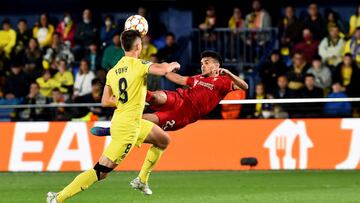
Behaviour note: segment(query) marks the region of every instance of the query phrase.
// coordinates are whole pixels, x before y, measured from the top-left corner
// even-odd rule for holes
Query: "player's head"
[[[138,56],[140,55],[142,48],[142,44],[141,35],[138,31],[134,30],[125,30],[127,31],[123,31],[121,35],[121,40],[122,48],[123,48],[125,52],[133,52]]]
[[[205,76],[213,76],[217,74],[217,70],[222,66],[222,61],[221,57],[218,53],[211,51],[205,51],[201,53],[201,67],[202,75]]]

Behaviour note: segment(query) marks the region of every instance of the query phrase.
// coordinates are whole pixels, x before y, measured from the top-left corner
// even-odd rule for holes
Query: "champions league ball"
[[[140,36],[144,36],[147,34],[148,30],[148,24],[147,20],[143,17],[139,15],[132,15],[127,19],[125,23],[124,30],[136,30],[142,35]]]

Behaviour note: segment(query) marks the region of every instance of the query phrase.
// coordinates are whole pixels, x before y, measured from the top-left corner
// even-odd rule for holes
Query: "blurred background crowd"
[[[309,3],[300,11],[294,6],[285,6],[280,13],[272,13],[258,0],[253,0],[247,9],[237,5],[229,8],[226,16],[223,10],[219,18],[217,7],[213,5],[204,5],[204,13],[190,12],[190,27],[181,27],[175,19],[164,22],[160,20],[161,16],[145,7],[139,7],[136,13],[148,19],[150,30],[143,40],[144,46],[140,58],[154,62],[180,61],[185,68],[181,73],[187,75],[199,74],[200,69],[198,56],[202,50],[211,49],[220,52],[224,58],[225,66],[248,81],[253,88],[247,93],[234,92],[229,98],[234,99],[251,98],[255,99],[278,98],[343,98],[360,96],[360,5],[353,5],[352,12],[349,18],[342,17],[343,13],[324,7],[322,13],[316,3]],[[97,103],[101,101],[102,91],[107,72],[125,54],[121,48],[120,37],[126,17],[135,12],[118,15],[103,13],[94,15],[94,9],[85,9],[80,12],[66,12],[61,15],[50,15],[46,13],[39,13],[36,19],[9,15],[0,16],[1,23],[0,38],[0,105],[17,104]],[[262,118],[311,117],[359,117],[358,106],[347,102],[338,103],[294,104],[271,105],[267,104],[219,106],[208,118],[228,117],[226,111],[237,112],[232,118]],[[34,121],[43,120],[101,120],[108,119],[113,109],[97,107],[67,108],[42,108],[15,109],[0,109],[0,120]],[[166,89],[173,89],[177,87],[163,78],[148,76],[148,86],[149,90]],[[171,12],[176,16],[188,16],[186,12]],[[196,32],[198,37],[194,38]]]

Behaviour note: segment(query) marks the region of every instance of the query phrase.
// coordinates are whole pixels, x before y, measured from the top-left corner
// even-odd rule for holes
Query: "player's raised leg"
[[[159,90],[161,91],[147,91],[146,99],[146,103],[147,102],[151,105],[157,106],[161,105],[166,104],[167,100],[167,94],[163,91]]]
[[[102,127],[94,126],[96,127],[92,127],[90,131],[91,133],[92,134],[96,136],[110,136],[110,127]],[[142,118],[151,122],[157,125],[159,124],[159,119],[157,115],[156,114],[152,114],[148,113],[149,114],[143,114]]]

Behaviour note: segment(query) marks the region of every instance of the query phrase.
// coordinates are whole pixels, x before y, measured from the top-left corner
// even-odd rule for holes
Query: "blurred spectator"
[[[66,121],[71,119],[71,113],[66,109],[68,108],[60,107],[56,107],[54,108],[50,108],[50,116],[52,120],[57,121]],[[52,95],[51,104],[64,104],[65,102],[65,98],[61,91],[57,88],[54,88],[52,91]]]
[[[229,59],[230,58],[232,61],[236,61],[239,57],[239,55],[236,51],[240,49],[239,41],[240,36],[240,32],[238,29],[245,27],[245,23],[244,19],[242,19],[241,15],[241,11],[239,7],[235,7],[233,10],[233,14],[229,20],[228,22],[228,26],[232,31],[232,33],[230,35],[230,45],[224,45],[226,46],[230,46],[230,53],[228,54],[227,55],[228,58],[225,58],[225,61],[228,61]]]
[[[98,45],[94,42],[89,45],[85,58],[89,61],[90,70],[94,72],[95,72],[100,69],[101,65],[101,59],[102,61],[101,55],[99,51]]]
[[[350,102],[327,102],[329,103],[325,103],[324,109],[324,113],[328,116],[339,117],[343,118],[344,117],[351,117],[352,112],[352,108]],[[340,83],[337,82],[332,85],[332,91],[328,96],[328,98],[347,98],[347,96],[344,92],[344,88],[342,87]]]
[[[76,27],[75,38],[75,43],[81,46],[88,46],[90,43],[95,42],[97,41],[98,33],[98,29],[95,23],[92,18],[92,13],[89,9],[85,9],[83,12],[82,19],[83,17],[83,21],[79,23]]]
[[[114,35],[118,32],[118,28],[117,27],[115,23],[114,25],[114,20],[113,16],[109,15],[107,15],[104,20],[104,26],[101,28],[100,33],[100,38],[102,47],[106,47],[112,44],[112,40]]]
[[[164,45],[164,34],[167,33],[167,29],[165,25],[161,22],[159,12],[154,11],[153,13],[148,12],[146,8],[144,7],[139,7],[138,10],[137,14],[141,16],[145,17],[145,18],[150,26],[151,26],[151,29],[149,29],[148,34],[151,36],[153,44],[155,44],[157,48],[163,47]]]
[[[91,86],[91,82],[95,77],[94,73],[89,69],[89,63],[86,59],[82,59],[80,62],[80,68],[78,73],[76,74],[74,88],[73,101],[76,97],[85,95],[91,92],[92,88]]]
[[[228,26],[229,28],[235,30],[233,29],[237,29],[245,27],[245,23],[244,20],[241,15],[241,11],[239,7],[235,7],[233,10],[233,14],[230,18],[228,22]]]
[[[0,109],[0,121],[9,121],[14,120],[15,117],[16,119],[16,113],[14,109],[12,108],[3,108],[5,109]],[[0,98],[0,105],[16,105],[21,103],[22,99],[19,99],[12,97],[14,95],[9,94],[4,98]]]
[[[340,37],[340,35],[339,28],[336,26],[332,26],[334,27],[330,28],[329,36],[323,39],[320,44],[319,47],[319,54],[322,58],[324,63],[329,66],[333,67],[338,65],[342,60],[343,50],[345,43],[344,39]]]
[[[65,99],[68,99],[69,97],[72,93],[74,82],[73,74],[69,71],[67,69],[67,62],[63,59],[61,59],[58,63],[58,72],[55,74],[54,79],[58,82],[59,82],[61,86],[59,89],[61,92],[61,93],[65,94]]]
[[[23,54],[25,50],[29,43],[30,38],[32,37],[32,33],[31,32],[28,28],[27,21],[24,19],[20,19],[18,22],[17,26],[16,35],[16,43],[15,47],[13,51],[15,61],[16,60],[22,60],[20,59],[19,59]]]
[[[137,13],[139,15],[146,18],[147,16],[147,12],[146,8],[142,7],[139,7]]]
[[[277,79],[277,86],[276,88],[272,90],[272,94],[273,98],[278,99],[283,99],[294,98],[295,96],[293,91],[288,88],[288,81],[285,75],[280,75]],[[277,104],[279,105],[275,105],[275,117],[278,118],[285,118],[289,117],[289,113],[295,109],[290,108],[293,106],[290,104]]]
[[[73,18],[69,12],[65,12],[63,18],[63,19],[58,25],[56,31],[60,36],[63,42],[65,43],[69,43],[70,47],[73,47],[75,43],[75,36],[76,26]]]
[[[322,89],[315,86],[315,79],[314,75],[310,74],[306,74],[304,84],[305,82],[305,86],[299,91],[299,97],[302,98],[321,98],[325,95],[324,94]],[[304,103],[297,105],[300,107],[297,109],[301,111],[299,113],[301,117],[319,117],[320,115],[323,111],[323,104],[321,103]]]
[[[45,69],[49,68],[49,67],[56,70],[58,62],[62,59],[68,64],[66,65],[71,65],[75,60],[73,53],[71,51],[71,47],[63,42],[59,34],[55,33],[53,36],[52,42],[50,47],[46,49],[46,52],[43,58],[44,60],[43,64]]]
[[[102,94],[102,90],[103,86],[99,79],[95,78],[91,81],[91,92],[87,94],[80,97],[77,97],[75,100],[76,103],[101,103]],[[112,110],[110,108],[94,107],[83,107],[85,108],[80,108],[77,117],[82,117],[86,115],[91,112],[92,114],[97,116],[100,117],[104,117],[110,115]]]
[[[322,64],[322,61],[320,56],[315,56],[312,62],[312,66],[307,70],[307,73],[310,74],[314,75],[315,81],[315,86],[324,90],[328,89],[331,85],[332,77],[330,69]]]
[[[61,86],[61,84],[53,78],[52,79],[51,71],[48,69],[43,71],[42,77],[39,77],[36,81],[39,85],[40,89],[40,93],[44,96],[48,98],[51,98],[52,96],[52,90]]]
[[[348,54],[345,54],[343,61],[343,62],[338,65],[333,74],[333,82],[339,82],[345,89],[346,90],[346,94],[350,97],[355,97],[360,96],[359,94],[360,90],[359,91],[360,80],[359,73],[358,69],[353,61],[352,56],[349,52]]]
[[[9,58],[13,48],[15,46],[16,42],[16,33],[11,27],[11,25],[9,19],[5,18],[2,23],[2,30],[0,30],[0,52],[4,52],[6,57]]]
[[[51,45],[53,35],[55,30],[54,31],[54,26],[50,24],[48,14],[43,13],[43,14],[40,15],[40,18],[36,25],[34,26],[33,31],[33,37],[37,39],[41,48],[43,48]]]
[[[277,79],[277,87],[273,89],[272,94],[274,98],[279,99],[293,98],[295,96],[293,91],[288,88],[288,80],[285,75],[280,75]]]
[[[165,38],[166,46],[160,49],[159,48],[158,55],[157,53],[160,62],[168,62],[177,61],[179,58],[179,46],[176,42],[175,35],[172,33],[168,33]]]
[[[355,32],[356,28],[359,27],[360,27],[360,4],[357,5],[359,6],[357,6],[355,14],[350,17],[349,24],[349,32],[348,36],[351,37],[352,37]]]
[[[290,69],[287,74],[287,77],[289,81],[289,89],[293,90],[294,91],[298,90],[304,86],[304,84],[303,83],[306,72],[309,67],[309,66],[305,60],[303,55],[302,52],[296,52],[293,56],[293,64],[291,68],[290,66]]]
[[[49,119],[47,112],[44,108],[40,107],[36,107],[38,108],[30,108],[20,109],[18,112],[18,119],[22,121],[43,121]],[[49,103],[48,99],[42,95],[41,95],[39,91],[40,89],[39,85],[35,82],[34,82],[30,84],[29,93],[25,98],[22,104],[30,104],[43,105]]]
[[[199,25],[199,29],[202,31],[203,35],[203,39],[206,41],[214,41],[216,40],[216,36],[214,32],[213,33],[215,26],[216,28],[217,19],[216,14],[215,7],[211,5],[211,6],[208,7],[206,11],[206,16],[204,22],[203,22]]]
[[[271,17],[268,12],[263,9],[261,4],[260,0],[253,0],[252,5],[252,12],[247,15],[245,19],[245,23],[247,28],[267,28],[271,27]]]
[[[288,5],[285,9],[285,15],[280,23],[281,35],[281,41],[282,47],[284,47],[288,48],[286,52],[287,53],[282,53],[282,55],[289,55],[289,49],[290,48],[301,39],[301,29],[302,25],[295,15],[295,11],[294,7]]]
[[[313,3],[308,6],[308,15],[305,19],[304,22],[304,26],[305,28],[309,28],[311,31],[315,40],[319,40],[323,39],[326,35],[327,31],[327,27],[326,23],[321,15],[318,10],[318,7],[316,3]]]
[[[25,51],[23,60],[25,64],[25,72],[31,73],[37,76],[41,75],[42,67],[42,53],[39,46],[38,41],[34,38],[30,38],[29,43]]]
[[[277,78],[281,75],[285,75],[287,71],[287,68],[283,62],[281,61],[280,54],[278,51],[273,51],[273,52],[270,57],[270,60],[263,65],[260,71],[260,76],[262,80],[262,81],[266,88],[266,92],[270,92],[273,91],[276,86],[277,82]]]
[[[325,12],[327,27],[328,32],[330,32],[332,27],[338,27],[341,34],[343,38],[345,34],[341,33],[345,31],[344,26],[337,13],[331,9],[326,9]]]
[[[151,37],[149,35],[145,35],[142,40],[143,44],[143,45],[140,57],[141,59],[150,61],[151,56],[155,54],[157,54],[158,50],[157,49],[151,42]]]
[[[125,54],[121,46],[120,36],[117,32],[117,34],[113,35],[113,44],[107,47],[104,52],[103,55],[102,62],[101,62],[103,70],[108,70],[115,66],[116,64],[124,55]]]
[[[263,104],[259,103],[251,105],[245,105],[244,108],[244,113],[246,113],[247,117],[254,118],[259,118],[262,116]],[[266,95],[265,94],[265,89],[264,85],[260,83],[255,86],[255,94],[254,99],[265,99]]]
[[[344,53],[350,53],[352,56],[355,62],[356,62],[358,67],[360,68],[360,27],[357,27],[355,31],[354,36],[346,42],[344,50]]]
[[[27,74],[23,72],[23,68],[22,64],[17,64],[15,63],[11,65],[11,71],[10,75],[6,78],[6,81],[4,89],[4,93],[6,97],[11,99],[16,98],[24,98],[28,93],[29,89],[28,89],[30,82],[30,80]]]
[[[303,40],[299,42],[296,44],[295,45],[293,49],[293,53],[298,52],[302,52],[305,58],[305,60],[309,63],[311,63],[314,57],[314,56],[318,54],[319,41],[315,40],[313,37],[313,35],[310,29],[306,28],[303,31]]]
[[[105,84],[106,82],[106,76],[107,72],[105,70],[101,69],[100,69],[96,71],[96,78],[100,80],[99,81],[102,83],[100,84]],[[150,75],[151,74],[147,75],[150,76]]]

